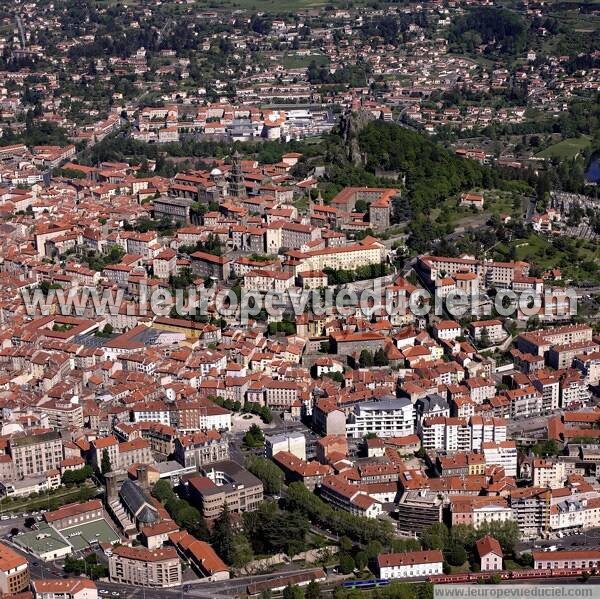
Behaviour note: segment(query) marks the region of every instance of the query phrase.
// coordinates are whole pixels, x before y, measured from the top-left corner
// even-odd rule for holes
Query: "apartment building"
[[[560,405],[560,379],[554,374],[544,371],[531,376],[530,379],[534,388],[542,395],[542,410],[544,413],[548,413],[558,409]]]
[[[136,438],[118,445],[118,468],[125,470],[131,465],[136,463],[149,464],[154,462],[149,441],[141,438]]]
[[[511,491],[509,502],[514,514],[522,536],[525,538],[536,538],[545,529],[549,522],[550,511],[549,490],[536,487],[528,487],[530,488],[515,489]]]
[[[414,408],[409,399],[384,398],[380,401],[369,401],[358,404],[350,414],[346,426],[346,433],[349,438],[362,438],[369,433],[373,433],[380,437],[403,437],[414,434]]]
[[[356,515],[368,518],[376,518],[382,513],[382,505],[363,491],[356,485],[348,483],[346,479],[340,476],[328,476],[323,479],[320,489],[320,492],[323,499],[338,509],[342,509]]]
[[[488,496],[474,497],[459,496],[450,499],[450,508],[452,519],[452,526],[459,524],[466,524],[478,528],[485,523],[513,521],[515,518],[513,511],[509,505],[507,499],[503,497]]]
[[[175,440],[175,458],[180,464],[186,468],[194,467],[198,470],[204,465],[229,459],[229,443],[216,431],[210,430],[206,432],[200,431],[180,437]]]
[[[288,409],[295,403],[298,398],[298,385],[296,382],[289,380],[276,380],[270,379],[264,384],[265,392],[265,401],[267,406],[282,409]]]
[[[100,469],[104,452],[106,452],[110,461],[111,467],[115,469],[119,468],[120,463],[119,456],[119,443],[113,434],[109,436],[96,439],[91,442],[90,447],[90,451],[91,461],[94,468]]]
[[[422,577],[443,573],[443,565],[444,559],[441,550],[431,550],[429,551],[420,551],[399,553],[379,554],[377,558],[377,564],[379,571],[379,577],[383,579],[398,579]]]
[[[483,442],[502,442],[506,440],[507,436],[507,421],[502,418],[492,417],[472,416],[469,421],[471,429],[471,450],[480,450]]]
[[[453,452],[462,452],[471,450],[471,431],[466,418],[450,417],[436,416],[438,417],[427,418],[423,421],[421,430],[422,444],[423,448],[427,450],[434,450]]]
[[[542,413],[543,405],[543,399],[542,395],[534,386],[530,385],[525,387],[504,392],[509,402],[509,407],[511,418],[524,418],[538,415]]]
[[[0,542],[0,594],[5,595],[12,595],[27,590],[30,581],[29,572],[29,565],[27,559],[6,545]]]
[[[588,343],[592,341],[592,329],[589,325],[583,324],[576,325],[568,325],[547,329],[543,329],[520,334],[517,338],[517,349],[523,352],[541,356],[545,356],[552,346],[559,345],[566,345],[576,343]]]
[[[70,428],[83,428],[83,409],[82,405],[68,401],[52,400],[41,405],[40,409],[44,411],[48,417],[48,426],[56,430],[64,430]]]
[[[275,435],[265,436],[265,456],[270,459],[276,454],[283,451],[289,453],[302,460],[306,460],[306,438],[302,432],[292,432]]]
[[[491,465],[500,466],[504,468],[506,476],[517,477],[517,450],[515,441],[510,440],[499,442],[486,442],[482,443],[481,450],[485,458],[486,465]]]
[[[175,547],[166,547],[152,551],[146,548],[121,546],[113,548],[109,561],[109,574],[111,582],[154,588],[163,588],[179,586],[182,582],[182,574],[181,563]]]
[[[323,482],[324,477],[333,474],[333,469],[327,464],[322,464],[317,461],[312,461],[308,462],[304,459],[298,457],[287,451],[281,451],[273,455],[273,460],[281,469],[284,473],[288,484],[298,481],[301,482],[312,491]]]
[[[470,333],[473,339],[478,342],[487,341],[493,345],[500,343],[506,338],[507,334],[502,325],[501,320],[487,320],[483,321],[478,321],[470,323],[469,326]]]
[[[476,275],[479,285],[504,288],[510,288],[516,274],[529,275],[529,264],[522,262],[497,262],[490,260],[483,260],[434,256],[419,256],[417,267],[433,282],[445,276],[452,276],[456,273],[471,273]]]
[[[553,368],[558,369],[570,368],[576,356],[588,353],[595,353],[598,349],[598,345],[592,341],[582,341],[565,344],[554,345],[548,350],[546,359],[548,364]]]
[[[562,487],[567,478],[567,471],[566,464],[564,461],[535,458],[532,463],[532,472],[533,486],[538,487],[557,488]]]
[[[448,320],[442,320],[433,324],[433,333],[436,339],[441,341],[446,340],[453,340],[462,335],[462,330],[460,324],[454,321]]]
[[[59,433],[54,430],[40,433],[14,437],[9,442],[9,452],[13,460],[16,472],[19,477],[39,475],[44,474],[50,470],[58,470],[63,457],[63,444]]]

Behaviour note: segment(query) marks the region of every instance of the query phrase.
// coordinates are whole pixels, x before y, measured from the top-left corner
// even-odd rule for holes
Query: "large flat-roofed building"
[[[109,562],[109,575],[112,582],[156,588],[174,587],[180,585],[182,581],[182,574],[181,563],[175,547],[166,547],[152,551],[146,548],[137,548],[121,546],[113,549]]]
[[[397,513],[398,530],[405,534],[419,534],[426,528],[442,521],[442,501],[437,494],[427,493],[423,494],[417,491],[408,491],[403,494],[399,501],[396,509]]]
[[[9,452],[12,457],[17,475],[21,477],[42,474],[52,470],[58,470],[63,459],[63,444],[59,433],[55,431],[48,431],[37,434],[32,434],[25,436],[17,436],[12,438],[9,443]]]
[[[158,220],[164,218],[184,224],[190,224],[190,210],[193,200],[188,198],[182,197],[161,196],[153,200],[153,208],[154,218]]]
[[[192,499],[198,502],[204,517],[210,519],[218,517],[226,503],[230,511],[242,512],[255,511],[263,500],[263,485],[261,481],[238,464],[228,459],[203,468],[201,472],[204,476],[192,476],[187,478],[188,491]]]
[[[191,268],[193,273],[202,277],[213,277],[219,280],[225,280],[229,278],[231,262],[228,258],[207,253],[207,252],[198,251],[191,254]]]
[[[0,595],[10,595],[18,593],[27,589],[29,585],[29,568],[27,559],[6,545],[0,543]]]

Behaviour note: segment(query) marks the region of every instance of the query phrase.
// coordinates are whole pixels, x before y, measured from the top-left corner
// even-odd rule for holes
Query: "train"
[[[590,575],[596,573],[584,568],[573,568],[569,569],[535,570],[534,569],[493,571],[487,572],[446,574],[432,575],[416,579],[407,579],[412,582],[426,581],[435,584],[472,583],[488,582],[493,577],[502,581],[507,580],[521,580],[541,578],[559,578],[580,577],[586,575]],[[405,581],[406,579],[379,579],[357,580],[352,580],[344,581],[341,586],[348,589],[370,589],[388,585],[395,580],[401,581]]]
[[[472,573],[442,574],[427,576],[426,581],[437,584],[468,583],[487,582],[493,577],[503,580],[536,579],[534,578],[559,578],[578,577],[591,574],[590,569],[580,568],[567,569],[537,570],[531,569],[503,571],[496,571]]]

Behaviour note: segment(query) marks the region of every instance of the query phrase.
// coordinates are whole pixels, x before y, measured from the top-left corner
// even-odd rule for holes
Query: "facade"
[[[104,512],[101,500],[92,500],[84,503],[75,503],[66,505],[56,510],[44,514],[45,521],[59,531],[68,528],[82,524],[99,520],[104,518]]]
[[[532,552],[534,563],[534,569],[539,570],[551,570],[573,568],[598,569],[600,566],[600,550],[578,550],[576,551],[550,551],[546,552],[536,551]]]
[[[412,403],[407,399],[385,398],[380,401],[363,402],[357,405],[349,417],[346,426],[346,433],[349,438],[361,438],[370,433],[374,433],[381,437],[404,437],[414,434],[414,409]]]
[[[506,476],[517,477],[517,450],[515,441],[509,440],[496,443],[494,442],[486,442],[482,443],[482,452],[485,458],[486,465],[503,466]]]
[[[59,470],[63,456],[62,440],[59,433],[55,431],[49,431],[34,435],[14,437],[10,440],[9,451],[14,463],[17,475],[21,477],[26,476],[43,474],[51,470]]]
[[[210,431],[206,432],[198,431],[198,432],[180,437],[175,440],[175,458],[180,464],[186,468],[194,467],[198,470],[203,466],[211,463],[229,459],[229,444],[217,431]]]
[[[155,588],[163,588],[179,586],[182,582],[182,572],[180,560],[175,548],[167,547],[153,551],[145,548],[137,548],[123,546],[113,548],[111,557],[109,559],[109,575],[112,582]]]
[[[270,459],[276,454],[280,452],[287,452],[302,460],[306,460],[306,437],[300,432],[293,432],[279,435],[265,436],[265,456]]]
[[[497,571],[502,570],[503,555],[500,544],[496,539],[488,535],[487,535],[476,542],[476,549],[479,559],[482,572],[491,571]]]
[[[399,553],[381,554],[377,557],[377,563],[379,571],[379,577],[383,579],[398,579],[422,577],[443,573],[443,556],[441,550],[433,550],[429,551],[420,551]]]
[[[255,511],[263,500],[263,484],[259,479],[233,461],[228,460],[212,464],[208,467],[202,469],[203,476],[191,476],[186,479],[189,494],[193,501],[197,501],[202,513],[205,518],[210,519],[218,517],[222,510],[224,505],[227,505],[230,511],[237,512]]]

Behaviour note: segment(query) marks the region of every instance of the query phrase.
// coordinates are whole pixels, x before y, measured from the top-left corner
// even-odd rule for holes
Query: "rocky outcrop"
[[[375,118],[372,113],[362,109],[357,112],[348,112],[341,116],[340,121],[340,133],[343,140],[345,153],[348,160],[355,166],[364,166],[366,162],[366,158],[360,149],[358,137],[361,130],[369,124]]]

